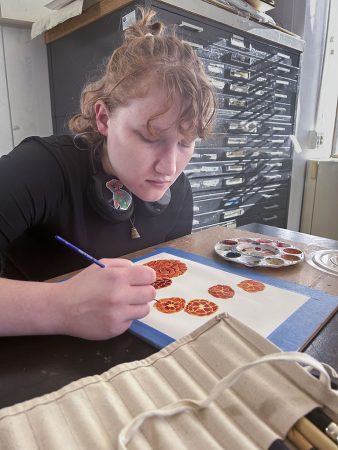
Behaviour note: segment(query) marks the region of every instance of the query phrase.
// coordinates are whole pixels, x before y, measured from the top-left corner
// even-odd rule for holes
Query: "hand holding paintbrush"
[[[75,276],[60,284],[60,289],[64,291],[61,302],[63,306],[63,312],[60,323],[60,333],[91,339],[106,339],[122,333],[129,328],[133,320],[142,318],[149,313],[149,302],[155,298],[155,288],[151,285],[155,280],[155,271],[149,267],[134,264],[128,260],[118,258],[114,259],[98,260],[61,237],[55,236],[58,241],[80,254],[94,264],[85,269]]]

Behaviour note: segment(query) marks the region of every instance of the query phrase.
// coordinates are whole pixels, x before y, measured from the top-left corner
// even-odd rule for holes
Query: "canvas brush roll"
[[[279,352],[277,347],[231,316],[222,313],[195,331],[143,360],[127,363],[114,367],[100,375],[80,379],[55,392],[0,410],[0,440],[2,448],[17,449],[25,448],[76,449],[118,449],[118,437],[124,427],[130,423],[134,417],[145,411],[154,410],[182,399],[204,400],[218,382],[233,371],[268,354]],[[316,407],[321,406],[333,420],[338,421],[338,395],[325,382],[314,377],[296,362],[284,361],[258,365],[243,373],[232,387],[221,392],[209,406],[193,413],[183,412],[167,418],[150,417],[131,436],[126,448],[136,450],[230,449],[268,449],[275,440],[285,438],[289,430],[299,419]]]

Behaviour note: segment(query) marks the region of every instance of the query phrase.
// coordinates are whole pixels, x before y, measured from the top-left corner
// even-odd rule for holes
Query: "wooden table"
[[[0,338],[0,407],[8,406],[55,390],[81,377],[102,373],[117,364],[144,358],[157,351],[153,346],[127,332],[120,336],[106,341],[91,341],[65,336],[40,336]],[[248,236],[257,236],[261,233],[266,236],[276,236],[280,239],[294,241],[307,255],[315,249],[324,248],[338,248],[338,242],[315,237],[263,225],[253,224],[235,229],[221,227],[211,228],[164,244],[214,259],[220,258],[213,251],[214,244],[218,241],[231,237]],[[336,295],[338,294],[338,277],[326,274],[312,267],[306,262],[287,269],[255,269],[264,274],[273,276]],[[338,312],[304,350],[320,361],[328,363],[338,370]],[[148,249],[127,256],[130,258],[147,253],[152,249]]]

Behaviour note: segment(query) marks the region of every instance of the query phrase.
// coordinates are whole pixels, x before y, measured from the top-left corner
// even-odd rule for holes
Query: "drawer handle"
[[[186,28],[192,31],[197,32],[203,32],[204,29],[203,28],[192,24],[184,21],[183,21],[177,26],[184,28]]]
[[[272,130],[275,131],[286,131],[286,128],[284,127],[274,127],[276,126],[272,127]]]
[[[274,194],[262,194],[262,197],[269,199],[271,198],[278,197],[279,197],[280,194],[276,193]]]
[[[286,73],[290,73],[290,69],[282,67],[277,67],[276,69],[279,71]]]
[[[274,216],[266,217],[262,217],[262,220],[266,222],[269,221],[277,219],[279,217],[276,215],[272,215]]]
[[[264,178],[271,179],[275,179],[280,178],[283,176],[279,174],[275,174],[277,175],[264,175]]]
[[[276,82],[276,84],[279,84],[287,86],[291,83],[290,82],[285,80],[281,80],[277,79]]]
[[[194,48],[201,49],[204,47],[202,46],[204,45],[193,42],[185,40],[181,40],[181,42],[188,44],[192,47]]]
[[[246,49],[244,41],[244,37],[233,34],[230,41],[231,43],[231,45],[244,49]]]
[[[273,168],[274,167],[282,167],[283,164],[281,163],[267,163],[266,166],[267,167]]]
[[[280,206],[278,205],[280,204],[272,204],[274,205],[267,206],[263,206],[263,209],[267,210],[274,209]]]

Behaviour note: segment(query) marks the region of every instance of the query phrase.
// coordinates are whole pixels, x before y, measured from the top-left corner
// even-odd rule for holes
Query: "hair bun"
[[[152,10],[145,11],[145,9],[139,6],[137,7],[138,13],[138,19],[135,23],[131,25],[125,30],[124,37],[126,41],[135,38],[143,37],[151,35],[159,35],[163,32],[164,28],[164,24],[158,21],[153,23],[152,22],[153,17],[156,16],[156,12]]]
[[[149,27],[150,30],[152,35],[157,35],[161,34],[162,31],[164,27],[162,23],[160,22],[156,22],[152,24]]]

